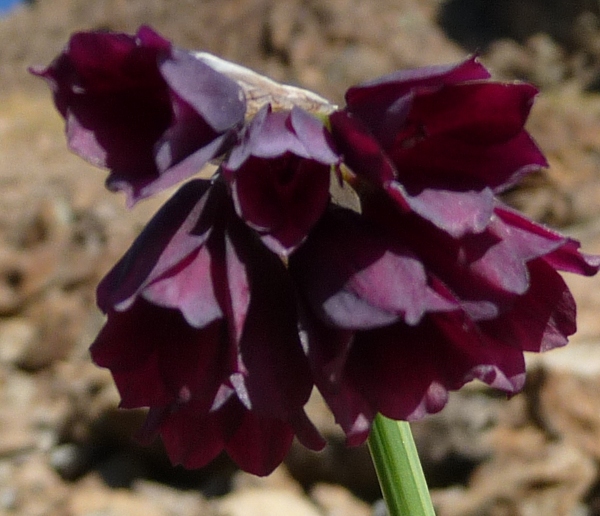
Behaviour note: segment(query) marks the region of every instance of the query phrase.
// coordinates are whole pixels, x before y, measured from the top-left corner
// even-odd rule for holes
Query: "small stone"
[[[133,491],[139,496],[147,501],[155,504],[165,510],[167,514],[175,516],[211,516],[213,513],[207,501],[198,493],[193,491],[185,492],[176,489],[159,483],[141,479],[135,481],[133,485]]]
[[[364,502],[353,496],[348,490],[341,486],[328,484],[316,484],[310,492],[311,497],[319,506],[323,508],[325,516],[371,516],[372,512],[370,507]]]
[[[36,340],[36,328],[31,322],[24,318],[16,317],[0,322],[0,362],[13,365],[16,364]]]
[[[12,487],[8,487],[0,490],[0,508],[4,510],[11,511],[16,510],[18,505],[18,493],[16,488]]]
[[[50,455],[50,464],[53,469],[59,473],[61,477],[68,480],[72,480],[82,475],[89,467],[91,463],[91,455],[90,451],[81,446],[71,443],[67,443],[58,446],[53,449]]]
[[[97,475],[91,475],[79,482],[76,488],[72,490],[67,506],[66,515],[75,516],[170,516],[169,512],[161,508],[153,501],[147,500],[130,491],[122,489],[113,490],[105,486]]]
[[[299,494],[303,493],[302,487],[290,474],[288,470],[284,465],[281,465],[269,475],[263,477],[259,477],[243,471],[239,471],[234,474],[231,480],[233,490],[239,490],[256,488],[261,489],[274,489],[290,491]]]
[[[216,502],[217,516],[322,516],[316,507],[300,495],[287,491],[267,489],[249,489],[233,493]]]
[[[386,503],[383,499],[379,499],[373,504],[372,509],[372,516],[389,516],[389,512],[388,512]]]

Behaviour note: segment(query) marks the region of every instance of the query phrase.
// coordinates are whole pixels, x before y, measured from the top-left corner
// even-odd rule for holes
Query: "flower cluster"
[[[161,435],[171,459],[188,467],[202,467],[224,449],[243,470],[266,475],[282,461],[294,437],[313,450],[325,444],[303,410],[313,387],[318,388],[352,446],[364,442],[377,412],[394,419],[414,419],[443,409],[449,392],[476,378],[510,394],[522,389],[525,372],[523,351],[539,352],[563,345],[575,330],[575,303],[557,269],[592,276],[600,266],[599,259],[579,253],[579,243],[531,221],[502,203],[498,194],[547,162],[524,127],[536,90],[528,84],[494,82],[475,57],[455,65],[401,71],[349,89],[343,110],[330,106],[316,117],[301,106],[285,107],[267,102],[252,111],[242,82],[196,54],[179,49],[145,26],[135,35],[91,32],[74,34],[63,52],[46,68],[33,71],[49,82],[57,107],[65,119],[69,147],[83,158],[110,171],[106,186],[126,193],[129,205],[189,178],[156,215],[98,287],[98,303],[108,320],[90,349],[96,363],[111,370],[125,408],[150,407],[142,437]],[[210,161],[221,164],[211,180],[190,178]]]

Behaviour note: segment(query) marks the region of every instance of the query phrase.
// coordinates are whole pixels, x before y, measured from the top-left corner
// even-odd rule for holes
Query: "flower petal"
[[[564,281],[551,265],[543,259],[538,259],[528,263],[531,285],[526,294],[518,298],[515,302],[512,310],[493,320],[482,322],[482,327],[487,335],[493,335],[494,339],[517,344],[524,351],[540,352],[567,345],[567,337],[576,332],[575,316],[576,312],[574,299]]]
[[[312,233],[309,239],[290,259],[290,271],[314,310],[327,324],[346,329],[368,329],[383,326],[402,320],[411,325],[417,324],[426,312],[453,309],[453,305],[436,294],[427,284],[427,276],[421,263],[412,252],[380,227],[375,226],[351,210],[338,208],[329,210]]]
[[[230,456],[243,470],[259,476],[269,475],[284,459],[293,441],[294,433],[289,423],[281,420],[258,417],[251,411],[244,411],[238,430],[226,442],[225,449]]]
[[[414,90],[421,91],[435,91],[444,85],[490,78],[489,72],[476,59],[475,55],[458,64],[424,67],[413,69],[401,70],[351,88],[346,92],[345,99],[352,112],[366,113],[379,104],[388,103],[392,99],[400,98]]]
[[[376,185],[382,186],[391,181],[397,176],[393,165],[376,139],[365,125],[361,121],[345,111],[338,111],[329,116],[333,138],[344,157],[344,163],[357,175],[366,179]]]
[[[240,87],[235,81],[216,71],[191,53],[175,48],[169,56],[162,56],[159,66],[160,72],[173,91],[190,105],[215,132],[222,133],[238,125],[245,115],[246,108],[244,95]]]
[[[227,426],[222,423],[223,416],[221,412],[204,413],[192,403],[172,412],[161,424],[157,431],[160,433],[168,455],[174,465],[180,464],[187,468],[200,468],[205,466],[219,455],[224,449],[227,436]]]
[[[494,346],[484,339],[459,311],[428,315],[418,326],[411,327],[403,323],[356,334],[346,367],[347,381],[359,385],[374,410],[394,419],[417,419],[442,409],[448,398],[448,391],[458,389],[473,378],[478,377],[498,388],[513,392],[521,388],[524,375],[524,360],[521,350],[501,343]]]
[[[125,191],[130,205],[194,174],[211,159],[225,152],[235,142],[235,133],[244,122],[245,102],[240,88],[236,82],[217,72],[188,53],[174,48],[170,43],[147,27],[142,27],[135,36],[118,33],[94,32],[81,32],[73,35],[64,51],[46,69],[32,69],[33,73],[46,79],[52,89],[57,107],[66,120],[69,145],[74,152],[95,165],[111,169],[106,184],[110,189]]]
[[[548,228],[534,222],[507,206],[500,205],[496,207],[496,212],[504,221],[513,226],[533,234],[537,234],[550,241],[554,241],[558,244],[555,249],[544,256],[545,260],[552,265],[555,269],[589,276],[596,274],[600,268],[600,256],[587,255],[579,251],[580,243]]]
[[[522,132],[514,138],[504,142],[486,145],[471,141],[458,139],[451,136],[441,135],[424,138],[415,146],[403,148],[399,146],[390,151],[390,158],[398,172],[398,179],[413,196],[426,187],[459,191],[478,190],[489,187],[499,192],[511,186],[529,172],[547,166],[547,162],[529,135]]]
[[[206,209],[209,198],[210,181],[195,180],[185,185],[160,209],[127,252],[100,283],[97,294],[99,307],[105,312],[112,308],[125,309],[130,306],[136,296],[148,283],[164,274],[200,248],[206,240],[211,230],[211,218],[215,216],[212,204]]]
[[[231,182],[237,212],[249,225],[260,233],[266,246],[276,253],[287,256],[302,243],[310,229],[321,215],[329,200],[330,167],[339,160],[331,147],[323,123],[297,108],[289,113],[280,112],[272,113],[268,106],[258,113],[247,129],[239,146],[234,149],[224,166],[225,175]]]
[[[218,386],[229,374],[225,353],[227,348],[223,346],[225,334],[223,325],[218,322],[201,330],[192,327],[186,322],[178,311],[155,306],[143,300],[138,300],[131,308],[123,312],[111,311],[108,315],[108,320],[91,347],[92,358],[100,366],[109,368],[119,389],[124,407],[163,406],[182,400],[203,400],[209,407]]]
[[[256,242],[247,231],[232,232],[228,235],[229,259],[239,261],[243,266],[248,279],[250,297],[243,327],[239,340],[238,348],[243,369],[241,376],[235,385],[239,395],[247,399],[247,407],[260,415],[280,418],[296,412],[308,401],[313,384],[307,360],[303,352],[297,329],[296,299],[293,285],[284,265],[278,257]],[[238,295],[236,291],[231,296]]]
[[[538,90],[531,85],[523,83],[479,82],[447,85],[434,92],[415,96],[406,123],[409,129],[418,125],[427,138],[441,134],[483,145],[509,141],[521,133]]]
[[[393,181],[387,185],[386,192],[402,207],[407,203],[413,211],[450,235],[455,238],[460,238],[469,233],[482,233],[491,221],[495,205],[495,198],[492,191],[488,188],[478,191],[469,191],[461,192],[426,188],[416,195],[408,195],[399,182]]]
[[[360,385],[348,382],[345,373],[346,361],[352,345],[353,332],[336,329],[327,326],[314,316],[309,307],[304,308],[301,318],[302,333],[316,386],[334,415],[336,423],[340,425],[346,436],[346,443],[350,446],[356,446],[362,444],[367,438],[376,412],[364,396]]]

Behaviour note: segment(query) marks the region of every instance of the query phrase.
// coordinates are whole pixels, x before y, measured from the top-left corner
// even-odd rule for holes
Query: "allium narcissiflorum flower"
[[[265,475],[282,461],[294,436],[313,450],[325,445],[303,410],[313,386],[317,386],[352,445],[364,442],[377,412],[395,419],[415,419],[444,408],[449,392],[476,378],[510,394],[522,389],[525,374],[524,351],[541,352],[564,344],[575,329],[575,303],[557,269],[592,276],[600,266],[600,259],[580,254],[578,243],[531,221],[503,204],[496,196],[527,173],[547,163],[524,127],[536,90],[530,85],[494,82],[474,58],[452,66],[403,71],[348,90],[344,110],[327,104],[316,118],[300,106],[290,109],[264,103],[247,122],[243,98],[244,73],[177,49],[147,28],[136,35],[85,33],[74,35],[66,51],[41,73],[52,85],[57,106],[66,119],[70,146],[87,159],[110,168],[109,184],[127,192],[131,202],[188,177],[211,158],[223,160],[212,180],[192,179],[162,208],[98,288],[98,302],[108,319],[90,350],[95,362],[111,370],[125,408],[150,407],[142,437],[161,435],[171,459],[188,467],[203,466],[224,449],[244,470]],[[131,113],[144,113],[145,123],[136,123]]]
[[[125,190],[130,205],[141,198],[149,196],[194,174],[210,160],[221,154],[231,145],[236,130],[244,121],[245,103],[241,88],[232,80],[214,70],[185,51],[176,48],[148,27],[142,27],[135,36],[102,32],[77,33],[72,36],[65,50],[46,68],[32,70],[50,83],[57,108],[66,120],[68,141],[70,149],[93,164],[111,170],[106,183],[110,190]]]

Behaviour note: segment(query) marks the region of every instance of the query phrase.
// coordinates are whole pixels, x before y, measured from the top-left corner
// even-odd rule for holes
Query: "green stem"
[[[435,516],[428,489],[409,424],[408,422],[389,420],[379,413],[374,420],[368,443],[374,465],[377,473],[383,496],[388,508],[389,516]]]

